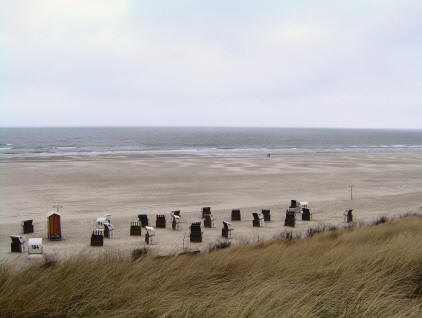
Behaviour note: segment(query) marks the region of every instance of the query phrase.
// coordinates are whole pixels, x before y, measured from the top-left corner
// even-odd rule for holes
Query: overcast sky
[[[152,125],[326,127],[411,128],[422,128],[422,0],[284,1],[208,1],[72,0],[42,1],[0,0],[0,126],[148,126]]]

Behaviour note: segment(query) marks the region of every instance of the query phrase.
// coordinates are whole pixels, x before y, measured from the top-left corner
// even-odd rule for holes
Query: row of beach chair
[[[114,228],[111,222],[111,215],[108,214],[96,219],[95,227],[91,235],[91,246],[104,246],[104,238],[112,239]],[[190,242],[202,242],[202,237],[204,232],[203,228],[215,228],[215,218],[211,211],[211,207],[204,207],[201,214],[204,219],[202,228],[202,222],[193,222],[190,226]],[[291,200],[291,204],[286,211],[284,226],[295,227],[296,219],[296,214],[301,214],[302,221],[310,221],[312,216],[307,202],[302,202],[295,200]],[[145,230],[145,240],[146,244],[152,244],[155,239],[155,228],[149,225],[148,214],[138,214],[138,220],[130,222],[130,236],[141,236],[143,227]],[[271,222],[271,211],[268,209],[264,209],[259,212],[252,212],[253,219],[252,222],[253,227],[262,227],[266,222]],[[24,237],[19,235],[11,235],[11,251],[22,253],[26,250],[26,242]],[[27,248],[28,254],[43,254],[42,238],[29,238]],[[173,230],[179,230],[181,221],[180,209],[170,213],[171,226]],[[232,223],[223,220],[222,237],[231,240],[233,228]],[[167,228],[167,217],[163,214],[156,214],[156,228]],[[22,230],[24,234],[30,233],[34,232],[33,220],[26,220],[22,222]],[[241,221],[242,218],[240,209],[233,209],[231,212],[231,221]],[[344,211],[344,222],[349,223],[353,222],[352,208]]]

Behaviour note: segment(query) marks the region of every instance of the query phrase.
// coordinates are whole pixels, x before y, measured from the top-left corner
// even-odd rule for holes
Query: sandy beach
[[[26,254],[10,253],[10,235],[21,233],[20,222],[25,219],[34,219],[35,233],[24,237],[44,237],[44,252],[62,257],[82,252],[93,254],[109,251],[119,251],[125,254],[136,248],[144,246],[144,237],[129,237],[129,221],[136,220],[139,213],[149,214],[150,223],[155,224],[155,214],[169,214],[173,210],[181,210],[182,222],[180,231],[172,231],[169,222],[166,229],[156,229],[156,243],[150,247],[159,255],[181,252],[184,247],[189,250],[204,250],[221,238],[222,220],[230,220],[231,209],[241,209],[242,222],[234,222],[233,242],[266,240],[276,236],[286,229],[283,225],[285,212],[291,199],[309,202],[313,217],[311,222],[297,221],[294,232],[304,232],[310,226],[321,224],[342,225],[343,219],[342,210],[353,207],[355,220],[359,222],[368,222],[380,216],[395,216],[409,212],[419,212],[422,205],[422,154],[384,154],[322,155],[304,155],[250,158],[220,158],[176,157],[160,158],[132,156],[63,157],[35,158],[18,161],[0,162],[0,259],[11,262],[28,259]],[[94,227],[95,219],[108,213],[112,215],[112,222],[115,228],[113,240],[106,239],[103,247],[89,247],[91,231]],[[201,220],[201,208],[205,206],[210,206],[216,219],[216,228],[204,229],[204,243],[189,243],[189,225],[192,221]],[[61,204],[63,240],[51,242],[47,240],[45,215],[56,204]],[[263,208],[271,209],[272,221],[265,224],[263,228],[252,228],[252,212]],[[353,200],[350,200],[350,184],[354,185]]]

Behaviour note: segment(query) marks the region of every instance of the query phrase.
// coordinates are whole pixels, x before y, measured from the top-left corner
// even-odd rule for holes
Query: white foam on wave
[[[75,149],[78,147],[72,146],[57,146],[52,148],[56,149],[65,150],[71,149]]]

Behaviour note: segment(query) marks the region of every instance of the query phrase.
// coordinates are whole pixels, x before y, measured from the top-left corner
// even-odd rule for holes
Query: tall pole
[[[353,200],[353,185],[349,185],[350,189],[350,200]]]

